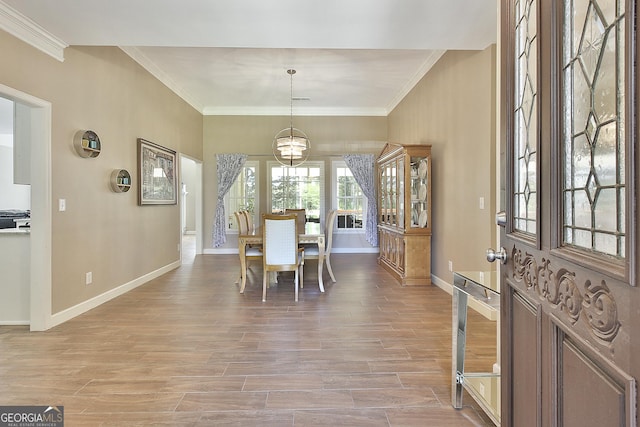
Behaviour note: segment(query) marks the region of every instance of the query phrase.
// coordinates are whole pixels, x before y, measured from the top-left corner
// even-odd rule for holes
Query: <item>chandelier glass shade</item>
[[[286,71],[290,75],[291,87],[291,104],[290,127],[284,129],[277,133],[274,139],[272,149],[275,158],[282,165],[291,167],[300,165],[306,161],[309,155],[310,141],[306,134],[302,131],[293,127],[293,102],[292,77],[297,71],[290,69]]]

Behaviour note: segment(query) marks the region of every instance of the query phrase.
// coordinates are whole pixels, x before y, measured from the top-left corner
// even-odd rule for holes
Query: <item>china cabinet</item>
[[[431,285],[431,145],[404,145],[387,143],[377,160],[378,206],[378,224],[380,253],[378,262],[390,272],[404,285]]]

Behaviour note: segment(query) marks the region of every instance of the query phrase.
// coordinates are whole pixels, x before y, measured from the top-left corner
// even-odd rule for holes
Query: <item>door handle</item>
[[[487,261],[492,262],[497,261],[495,260],[500,260],[502,264],[506,264],[507,260],[507,253],[505,248],[503,247],[502,246],[498,252],[491,248],[487,249],[486,253],[486,257]]]

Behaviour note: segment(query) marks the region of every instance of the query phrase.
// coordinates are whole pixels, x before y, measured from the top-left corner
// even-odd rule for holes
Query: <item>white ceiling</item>
[[[20,14],[68,45],[118,46],[203,114],[290,114],[290,79],[286,69],[293,68],[298,71],[293,78],[293,97],[309,99],[294,101],[294,115],[387,115],[447,49],[482,50],[497,40],[497,0],[90,0],[1,0],[0,4]]]

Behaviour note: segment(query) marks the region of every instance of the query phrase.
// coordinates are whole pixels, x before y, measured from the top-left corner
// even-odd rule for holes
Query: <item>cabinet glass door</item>
[[[390,225],[395,225],[396,221],[395,217],[396,203],[396,193],[395,188],[396,172],[395,161],[391,161],[387,166],[388,172],[387,186],[388,190],[388,202],[389,206],[388,215],[388,219],[387,223]]]
[[[397,215],[396,213],[397,222],[396,224],[401,228],[405,228],[404,216],[405,204],[405,179],[404,162],[403,158],[398,159],[397,174]]]
[[[411,227],[418,227],[423,228],[428,226],[428,212],[427,208],[428,198],[428,159],[425,157],[411,157],[411,171],[410,175],[411,193]]]

